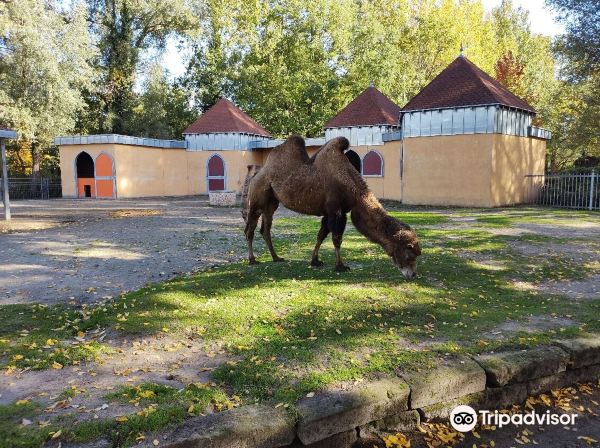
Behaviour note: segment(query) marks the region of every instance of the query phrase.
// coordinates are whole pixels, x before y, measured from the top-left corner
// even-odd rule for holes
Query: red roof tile
[[[400,107],[393,102],[375,87],[370,87],[365,90],[335,116],[326,123],[324,128],[361,126],[384,125],[398,125],[400,111]]]
[[[484,72],[465,57],[459,56],[403,107],[402,111],[446,108],[466,106],[498,104],[523,109],[535,113],[533,107],[526,102],[509,91],[496,80]]]
[[[226,98],[222,98],[206,112],[197,118],[198,119],[184,130],[184,134],[226,133],[232,132],[252,134],[269,137],[271,137],[271,134],[245,113]]]

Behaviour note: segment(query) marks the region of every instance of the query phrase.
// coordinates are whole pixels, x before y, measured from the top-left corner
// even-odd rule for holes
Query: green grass
[[[33,422],[36,417],[40,415],[41,407],[38,403],[30,402],[20,404],[16,402],[6,405],[0,405],[0,448],[37,448],[42,446],[46,440],[50,438],[52,433],[59,429],[54,425],[42,427]],[[31,421],[31,425],[23,425],[23,419]]]
[[[92,335],[108,327],[130,337],[161,333],[222,344],[232,360],[214,371],[214,381],[246,403],[261,401],[290,404],[305,394],[337,382],[364,378],[379,372],[427,367],[441,357],[543,343],[558,335],[572,337],[582,330],[599,331],[598,311],[600,300],[581,301],[575,306],[565,297],[517,289],[512,281],[536,283],[549,280],[579,279],[591,273],[595,266],[584,267],[566,256],[527,256],[514,249],[514,244],[561,244],[561,239],[528,235],[513,237],[494,235],[482,229],[430,228],[449,221],[446,214],[415,209],[394,211],[394,215],[413,226],[421,239],[423,254],[419,260],[418,279],[406,282],[381,249],[349,227],[343,246],[344,259],[353,269],[341,275],[334,271],[334,257],[330,242],[324,245],[321,256],[326,265],[318,270],[308,266],[319,222],[312,218],[276,219],[274,229],[276,247],[286,263],[270,263],[266,252],[259,257],[261,264],[251,267],[242,261],[148,287],[119,297],[99,307],[79,308],[12,305],[0,307],[0,364],[6,369],[29,367],[36,369],[51,367],[55,361],[64,366],[97,357],[111,348],[100,342],[89,342]],[[68,432],[73,441],[91,440],[98,434],[110,434],[116,446],[132,443],[139,432],[156,429],[187,417],[189,403],[197,403],[197,410],[210,403],[227,403],[226,396],[216,388],[178,391],[158,385],[143,385],[114,392],[109,398],[125,402],[136,400],[142,408],[154,403],[157,409],[145,416],[131,415],[126,422],[107,421],[79,424]],[[563,329],[514,333],[501,340],[485,337],[508,320],[523,321],[530,316],[570,317],[576,324]],[[500,267],[493,269],[480,262],[470,260],[464,255],[493,260]],[[140,391],[153,390],[153,397],[139,398]],[[257,237],[258,253],[266,251]],[[72,346],[74,339],[83,333],[84,338]]]
[[[200,415],[209,410],[219,411],[232,408],[236,403],[228,398],[225,393],[218,389],[201,384],[191,384],[180,390],[165,385],[150,383],[145,383],[135,386],[125,386],[105,397],[108,400],[137,405],[140,411],[113,419],[96,421],[92,420],[75,425],[64,434],[67,440],[82,443],[94,440],[102,436],[106,438],[115,446],[127,446],[135,443],[137,437],[149,431],[156,431],[170,424],[178,423],[191,416]]]
[[[103,437],[116,447],[133,445],[138,437],[150,431],[156,431],[168,425],[178,423],[187,418],[209,411],[219,411],[234,407],[238,401],[230,398],[220,389],[201,384],[191,384],[180,390],[164,385],[149,383],[144,383],[139,385],[122,387],[105,397],[109,401],[134,404],[139,409],[135,412],[109,419],[100,419],[77,422],[69,415],[58,417],[44,414],[40,405],[34,402],[20,403],[15,402],[8,405],[0,405],[0,448],[33,448],[42,446],[57,431],[61,431],[60,440],[79,443],[89,442]],[[59,397],[63,399],[75,396],[77,392],[70,388],[64,390]],[[38,422],[40,419],[49,421],[49,425],[41,427]],[[23,419],[29,420],[29,425],[23,425]]]
[[[574,219],[581,221],[597,221],[600,215],[596,212],[583,211],[579,210],[563,210],[515,207],[506,209],[499,213],[495,210],[491,210],[483,216],[477,217],[477,221],[480,225],[492,227],[512,227],[513,225],[526,223],[548,225],[563,225]]]

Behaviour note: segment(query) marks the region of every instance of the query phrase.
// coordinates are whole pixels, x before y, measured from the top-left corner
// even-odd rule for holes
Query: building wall
[[[491,191],[492,157],[495,138],[495,134],[462,135],[406,138],[404,142],[404,167],[403,192],[402,201],[407,204],[477,206],[493,206]]]
[[[544,174],[546,151],[546,140],[534,138],[522,137],[510,135],[495,134],[492,159],[492,179],[491,186],[492,206],[498,206],[509,205],[522,203],[525,199],[527,185],[525,179],[526,174]]]
[[[378,198],[400,200],[407,204],[475,206],[500,206],[523,202],[526,187],[524,176],[528,174],[543,174],[546,150],[546,140],[500,134],[458,135],[405,138],[404,143],[404,179],[400,177],[401,141],[390,141],[378,146],[364,145],[351,147],[362,159],[371,150],[377,151],[383,158],[383,177],[365,177],[367,184]],[[75,158],[82,151],[86,151],[95,161],[101,153],[106,153],[114,159],[116,179],[116,196],[120,198],[131,197],[194,195],[208,193],[207,164],[212,154],[218,154],[225,162],[225,189],[241,192],[249,164],[264,166],[270,149],[259,151],[225,150],[213,151],[195,151],[115,144],[59,145],[63,197],[77,197]],[[320,148],[311,146],[306,148],[311,156]]]
[[[381,146],[373,146],[369,145],[359,146],[351,146],[350,149],[356,152],[361,157],[361,163],[366,154],[372,150],[378,152],[383,159],[383,176],[379,177],[363,176],[371,191],[380,199],[402,200],[402,190],[400,174],[400,159],[401,155],[400,148],[400,141],[390,141]]]
[[[103,152],[109,155],[114,159],[115,153],[115,144],[93,144],[91,145],[63,145],[59,146],[60,164],[61,173],[62,191],[63,197],[77,197],[77,186],[75,160],[78,154],[83,151],[87,152],[94,160]]]
[[[246,175],[248,163],[262,165],[264,156],[261,152],[254,152],[234,150],[212,151],[186,151],[182,149],[174,149],[114,144],[94,144],[90,145],[63,145],[59,147],[63,197],[77,197],[75,159],[80,152],[85,151],[95,160],[103,152],[113,157],[115,163],[116,185],[116,196],[120,198],[135,197],[192,195],[208,193],[206,175],[208,159],[214,154],[221,156],[225,162],[226,171],[225,173],[226,189],[240,191]]]

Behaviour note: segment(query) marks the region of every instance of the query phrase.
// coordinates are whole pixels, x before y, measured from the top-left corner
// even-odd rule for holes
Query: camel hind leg
[[[312,256],[311,262],[311,266],[316,267],[322,266],[323,262],[319,258],[319,253],[320,247],[322,243],[330,232],[326,215],[321,221],[321,226],[317,238],[317,242],[313,251]]]
[[[258,262],[255,257],[253,250],[253,242],[255,230],[257,226],[258,220],[260,216],[260,211],[250,208],[247,213],[246,219],[245,236],[247,241],[248,249],[248,258],[249,264],[257,264]]]
[[[336,261],[336,272],[344,272],[349,270],[350,268],[343,263],[341,256],[341,247],[343,235],[346,226],[347,218],[345,213],[340,210],[328,216],[328,225],[332,234],[332,238],[335,249]]]
[[[279,205],[279,201],[273,195],[268,204],[264,208],[262,216],[262,221],[260,230],[274,262],[280,262],[285,260],[278,256],[275,251],[272,241],[271,230],[274,212],[275,212]]]

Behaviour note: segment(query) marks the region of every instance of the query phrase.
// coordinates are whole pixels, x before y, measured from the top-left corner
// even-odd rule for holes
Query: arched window
[[[365,176],[370,176],[383,177],[383,159],[379,153],[372,150],[365,155],[363,159],[363,170],[362,174]]]
[[[94,162],[91,156],[86,152],[81,152],[76,159],[76,170],[78,178],[94,178]]]
[[[361,165],[362,165],[360,157],[356,152],[352,150],[349,150],[344,153],[350,162],[359,173],[361,173]]]
[[[226,187],[225,172],[225,163],[221,156],[217,154],[213,154],[209,159],[207,165],[207,169],[208,191],[224,191]]]

